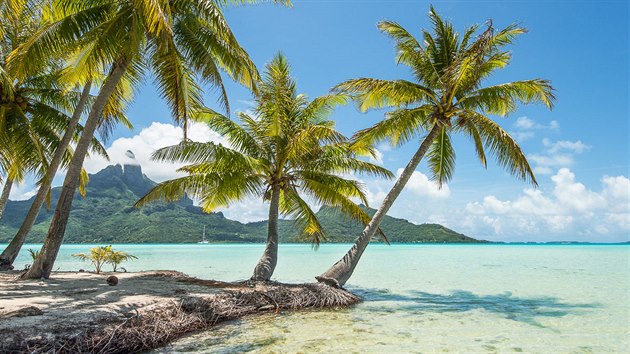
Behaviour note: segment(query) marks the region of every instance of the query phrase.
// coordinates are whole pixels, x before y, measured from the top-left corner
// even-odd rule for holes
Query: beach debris
[[[229,283],[197,279],[184,276],[178,276],[176,272],[163,271],[152,276],[173,278],[181,283],[182,288],[188,285],[208,287],[221,290],[203,295],[182,294],[174,299],[168,299],[156,305],[126,313],[119,320],[111,321],[107,324],[84,325],[79,332],[70,329],[47,337],[23,338],[20,333],[14,333],[6,340],[0,342],[0,353],[8,352],[23,353],[135,353],[144,352],[161,346],[188,333],[209,328],[219,323],[257,314],[306,309],[336,308],[350,306],[361,301],[359,297],[345,290],[318,283],[314,284],[285,284],[273,282],[251,282],[252,288],[243,282]]]
[[[111,275],[107,277],[106,281],[108,285],[112,286],[116,286],[118,283],[118,278],[115,276]]]
[[[4,318],[19,317],[38,316],[43,314],[42,310],[34,306],[28,306],[8,313],[3,316]]]

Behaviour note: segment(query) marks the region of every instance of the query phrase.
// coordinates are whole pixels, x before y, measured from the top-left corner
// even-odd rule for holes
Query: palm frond
[[[438,183],[438,187],[440,188],[451,179],[455,165],[455,153],[446,127],[442,127],[439,132],[436,138],[431,145],[427,154],[428,160],[428,164],[432,174],[432,179]]]
[[[367,78],[359,78],[346,81],[334,87],[333,91],[341,93],[352,94],[359,105],[360,111],[365,111],[372,108],[382,108],[392,106],[407,106],[413,104],[421,104],[432,101],[436,102],[434,92],[430,89],[421,85],[404,80],[396,80],[392,81]]]
[[[353,137],[355,144],[364,143],[371,145],[384,140],[389,140],[394,147],[403,144],[411,139],[432,123],[432,115],[434,108],[432,105],[424,105],[419,107],[410,109],[400,108],[386,114],[385,119],[368,128],[362,129],[355,133]]]
[[[466,119],[470,121],[477,129],[481,138],[484,142],[485,148],[494,154],[498,164],[504,168],[511,174],[536,186],[538,185],[536,179],[524,153],[513,138],[496,123],[489,118],[481,114],[474,111],[466,111],[461,115]]]
[[[289,189],[282,192],[280,200],[280,210],[282,214],[289,216],[298,227],[302,234],[309,238],[315,247],[318,247],[320,243],[326,239],[326,235],[324,230],[315,213],[308,204],[300,196],[295,189]]]
[[[501,116],[504,116],[514,111],[517,107],[517,103],[520,102],[527,104],[534,102],[540,102],[544,104],[549,108],[553,108],[553,102],[555,99],[554,90],[549,81],[541,79],[536,79],[532,80],[518,81],[482,88],[474,91],[464,96],[456,105],[466,109],[476,109]]]
[[[238,124],[227,117],[216,112],[208,108],[203,108],[194,113],[193,120],[207,123],[209,127],[228,140],[231,146],[236,150],[252,156],[257,156],[262,153],[259,144],[253,136],[251,136],[249,132]]]

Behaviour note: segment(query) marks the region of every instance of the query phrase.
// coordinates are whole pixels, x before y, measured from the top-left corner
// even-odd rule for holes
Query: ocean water
[[[363,297],[365,302],[349,309],[276,314],[240,320],[183,338],[155,352],[167,353],[176,352],[218,353],[251,352],[394,353],[405,352],[424,353],[447,352],[465,353],[480,352],[581,353],[630,353],[630,247],[626,245],[387,245],[371,244],[348,284],[349,289]],[[129,271],[164,269],[174,269],[197,277],[230,281],[247,279],[263,249],[263,245],[194,245],[113,245],[117,249],[126,251],[140,258],[124,265]],[[316,252],[309,245],[282,245],[275,280],[287,282],[309,282],[345,253],[349,244],[322,245]],[[90,267],[71,257],[72,253],[88,251],[89,245],[63,245],[55,267],[63,271]],[[23,253],[15,264],[20,267],[29,262],[29,254]],[[25,249],[39,247],[26,244]]]

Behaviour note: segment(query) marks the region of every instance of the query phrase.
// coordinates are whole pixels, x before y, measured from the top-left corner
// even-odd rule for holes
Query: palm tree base
[[[320,283],[328,285],[333,287],[336,288],[342,289],[342,287],[336,279],[328,277],[322,276],[316,276],[315,279]]]
[[[10,263],[0,262],[0,271],[9,271],[14,269],[14,266]]]

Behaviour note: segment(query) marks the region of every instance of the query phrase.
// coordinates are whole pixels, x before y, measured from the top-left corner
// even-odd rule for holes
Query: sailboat
[[[206,240],[205,237],[206,226],[204,225],[203,233],[202,236],[202,240],[197,243],[200,244],[207,244],[210,242]]]

